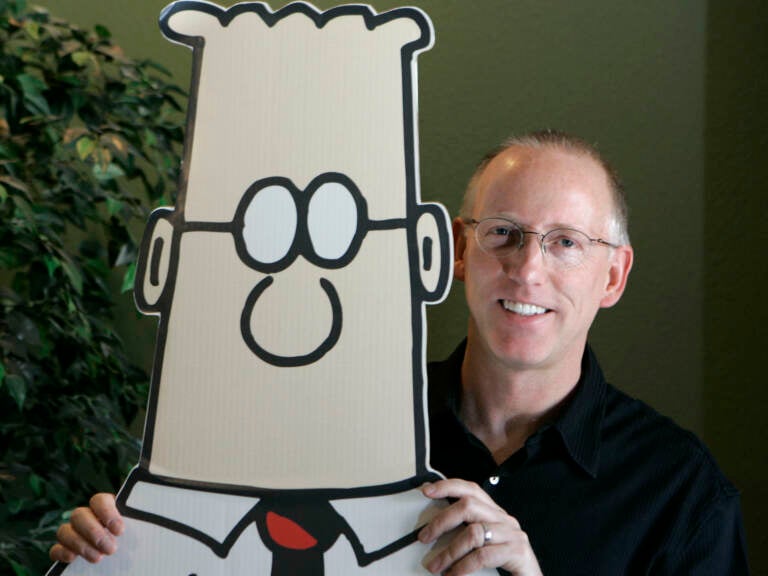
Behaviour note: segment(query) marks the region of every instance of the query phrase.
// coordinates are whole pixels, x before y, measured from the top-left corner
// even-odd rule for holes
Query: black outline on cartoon
[[[347,521],[330,506],[334,500],[392,495],[416,489],[424,483],[441,477],[428,467],[426,433],[424,330],[424,303],[441,301],[447,291],[451,275],[451,244],[445,209],[436,204],[421,204],[417,176],[414,73],[415,56],[432,45],[432,27],[426,15],[416,8],[399,8],[378,14],[365,5],[345,5],[322,12],[303,2],[292,3],[274,12],[261,2],[248,2],[225,8],[199,0],[178,0],[162,10],[160,28],[168,39],[192,47],[194,60],[186,130],[184,167],[175,208],[160,208],[151,213],[142,241],[136,276],[135,301],[142,313],[159,315],[156,349],[140,463],[130,475],[118,494],[118,507],[126,517],[145,520],[200,541],[219,557],[225,558],[243,531],[254,521],[262,532],[268,505],[312,517],[312,510],[323,508],[317,517],[334,525],[322,545],[327,550],[341,534],[349,541],[359,566],[366,566],[415,542],[417,529],[374,551],[367,551]],[[415,473],[411,478],[376,486],[279,490],[198,482],[149,473],[169,315],[175,288],[182,234],[189,231],[231,234],[239,257],[245,265],[269,275],[254,287],[244,303],[239,329],[248,348],[263,361],[284,368],[314,363],[334,347],[343,329],[343,305],[332,283],[324,277],[319,280],[333,314],[328,336],[313,350],[298,356],[282,356],[263,349],[249,329],[257,300],[272,285],[272,275],[290,266],[299,255],[321,268],[342,268],[352,261],[369,231],[406,229],[411,295],[413,418],[415,434]],[[182,35],[172,30],[168,23],[172,15],[188,9],[214,15],[224,28],[241,13],[254,12],[270,27],[292,14],[300,13],[311,19],[318,29],[336,17],[360,16],[368,31],[397,18],[408,18],[418,25],[421,35],[401,48],[406,218],[369,220],[365,196],[347,175],[330,171],[315,177],[303,191],[287,177],[278,175],[254,181],[245,192],[230,223],[186,221],[184,208],[205,39]],[[251,497],[257,502],[220,541],[192,526],[132,507],[128,499],[135,485],[141,482],[162,486]],[[249,252],[243,233],[248,206],[255,196],[268,186],[280,186],[292,196],[296,211],[296,231],[284,255],[272,261],[260,261]],[[306,221],[314,193],[328,182],[341,185],[348,191],[357,212],[357,223],[346,250],[337,257],[328,258],[317,253]],[[427,236],[420,240],[416,225],[427,215],[432,218],[440,252],[434,255],[434,240]],[[432,289],[425,286],[421,276],[438,265],[439,273]],[[159,291],[148,298],[144,291],[143,279]],[[49,575],[61,574],[67,565],[55,564]]]

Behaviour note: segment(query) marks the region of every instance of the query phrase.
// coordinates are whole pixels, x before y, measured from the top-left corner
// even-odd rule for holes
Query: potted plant
[[[132,290],[135,257],[143,223],[153,206],[171,203],[180,163],[183,92],[171,83],[166,71],[152,61],[136,61],[125,56],[104,27],[84,31],[40,9],[27,9],[23,0],[0,0],[0,448],[0,573],[39,574],[48,566],[47,550],[67,512],[98,490],[114,490],[138,456],[138,442],[127,430],[144,406],[149,376],[130,360],[111,320],[116,294]]]

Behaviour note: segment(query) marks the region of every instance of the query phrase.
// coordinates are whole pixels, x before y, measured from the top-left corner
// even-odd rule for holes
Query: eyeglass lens
[[[590,238],[585,234],[577,230],[566,228],[555,229],[543,234],[536,232],[525,231],[513,222],[502,219],[490,218],[475,223],[475,234],[480,247],[486,252],[501,258],[516,252],[525,245],[525,235],[536,236],[547,259],[559,265],[569,267],[578,265],[583,261],[591,245]]]

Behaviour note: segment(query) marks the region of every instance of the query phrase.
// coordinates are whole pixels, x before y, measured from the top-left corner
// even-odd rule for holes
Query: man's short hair
[[[485,169],[494,158],[509,148],[516,147],[535,149],[549,148],[582,155],[592,159],[603,168],[607,178],[613,201],[613,216],[611,224],[610,241],[622,245],[630,244],[628,228],[628,208],[624,188],[615,170],[600,153],[596,146],[580,138],[563,132],[552,130],[543,130],[531,132],[518,136],[509,137],[502,144],[488,152],[481,160],[469,181],[464,196],[460,212],[462,218],[471,218],[477,192],[477,185],[480,178]]]

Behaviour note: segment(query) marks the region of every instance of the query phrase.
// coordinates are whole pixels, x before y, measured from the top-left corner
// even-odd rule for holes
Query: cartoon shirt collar
[[[139,480],[132,484],[128,483],[124,488],[127,493],[121,494],[125,515],[151,522],[188,535],[208,545],[219,555],[225,555],[249,521],[248,516],[259,501],[257,497],[220,493]],[[329,499],[330,504],[345,519],[367,551],[378,550],[412,533],[431,519],[442,506],[422,495],[420,488],[407,488],[402,491],[389,494],[349,498]],[[435,476],[431,475],[423,481],[435,481]]]

